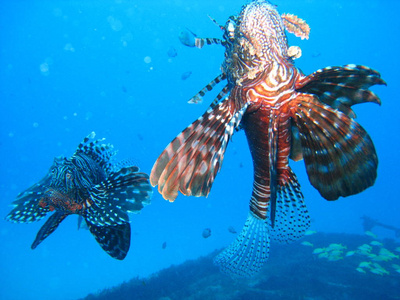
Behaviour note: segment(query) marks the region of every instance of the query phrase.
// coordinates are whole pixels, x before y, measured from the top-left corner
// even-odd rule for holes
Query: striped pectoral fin
[[[288,166],[280,175],[277,187],[277,196],[275,208],[275,217],[274,226],[270,221],[270,231],[272,240],[282,243],[290,243],[302,237],[310,225],[310,217],[307,208],[305,204],[303,195],[300,189],[300,186],[295,175],[291,169]],[[269,211],[268,215],[270,215],[271,206],[269,206]]]
[[[381,103],[377,95],[368,89],[370,87],[374,85],[386,85],[385,81],[381,79],[380,74],[376,71],[365,66],[357,65],[347,65],[340,67],[328,67],[317,71],[296,82],[296,91],[317,95],[322,102],[334,108],[338,109],[354,119],[355,115],[351,108],[352,105],[360,103],[371,102],[379,104]]]
[[[48,173],[41,181],[26,190],[18,195],[16,200],[13,202],[14,208],[6,217],[6,220],[19,223],[28,223],[42,219],[49,212],[49,208],[44,206],[40,206],[40,202],[43,198],[48,185],[51,179],[51,173]]]
[[[106,252],[112,257],[122,261],[126,256],[129,250],[130,246],[131,230],[130,223],[123,223],[118,225],[110,226],[97,226],[89,222],[87,222],[90,231],[93,235],[98,243],[102,248]]]
[[[31,249],[35,249],[38,245],[52,233],[56,230],[59,225],[68,215],[68,214],[61,212],[57,211],[52,214],[41,228],[37,234],[37,235],[32,245],[31,244]]]
[[[363,128],[350,117],[320,102],[310,95],[298,95],[296,99],[291,102],[294,121],[299,130],[305,163],[310,182],[326,200],[335,200],[339,197],[356,194],[373,185],[377,175],[377,168],[378,160],[372,140]]]
[[[215,107],[209,110],[177,136],[167,147],[158,158],[153,167],[150,177],[150,181],[153,186],[158,185],[158,189],[165,199],[172,201],[177,197],[179,190],[185,195],[202,196],[207,196],[209,192],[215,177],[219,170],[223,160],[225,149],[234,130],[238,125],[247,106],[236,108],[234,102],[227,98]]]
[[[112,202],[115,206],[119,206],[123,211],[130,212],[138,212],[146,205],[150,204],[152,193],[152,188],[149,181],[149,176],[145,173],[139,172],[139,168],[135,166],[128,167],[124,167],[117,171],[112,173],[108,178],[99,185],[103,189],[107,191],[108,199],[107,203]]]
[[[232,276],[249,277],[253,275],[259,271],[269,256],[269,239],[268,228],[264,220],[255,215],[254,213],[250,212],[245,224],[241,232],[233,243],[228,247],[214,259],[214,263],[219,266],[222,272]]]

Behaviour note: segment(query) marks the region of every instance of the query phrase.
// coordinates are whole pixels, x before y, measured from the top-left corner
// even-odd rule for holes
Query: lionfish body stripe
[[[225,48],[225,58],[222,64],[222,74],[208,86],[212,88],[223,78],[227,80],[225,87],[206,112],[172,141],[161,154],[155,163],[150,176],[152,186],[158,185],[158,189],[165,199],[174,201],[179,191],[185,195],[207,196],[217,173],[221,167],[225,150],[234,131],[244,129],[253,160],[254,172],[253,190],[250,199],[250,211],[242,231],[231,245],[215,258],[215,263],[226,273],[238,276],[250,276],[257,272],[268,258],[270,239],[283,243],[289,243],[302,237],[310,224],[310,218],[296,177],[289,165],[289,158],[296,161],[304,159],[309,180],[325,199],[332,200],[358,193],[374,184],[378,161],[374,146],[368,134],[353,118],[352,105],[367,102],[381,103],[379,98],[367,88],[377,84],[385,84],[379,73],[365,66],[351,65],[323,68],[306,77],[294,64],[294,59],[299,57],[299,48],[288,46],[285,30],[302,38],[308,38],[309,28],[305,21],[291,14],[285,14],[285,23],[275,7],[265,0],[258,0],[245,5],[238,16],[231,16],[225,24],[222,44]],[[190,33],[186,33],[186,46],[195,44],[190,37],[200,45],[201,39]],[[205,94],[208,88],[201,91],[201,97]]]

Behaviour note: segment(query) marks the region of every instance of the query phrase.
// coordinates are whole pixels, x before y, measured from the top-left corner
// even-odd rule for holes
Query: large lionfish
[[[139,168],[128,163],[117,163],[112,160],[116,153],[111,144],[103,144],[104,139],[92,140],[96,134],[92,133],[84,139],[70,159],[63,157],[56,157],[48,173],[42,180],[18,195],[13,203],[16,207],[7,215],[6,219],[15,222],[31,222],[41,220],[49,211],[53,213],[39,231],[31,247],[34,250],[41,242],[51,234],[66,217],[72,214],[79,214],[79,220],[84,219],[90,231],[103,249],[112,257],[121,260],[125,258],[130,248],[130,239],[131,231],[128,213],[138,212],[146,205],[150,203],[152,191],[147,174],[139,172]]]
[[[309,226],[309,217],[299,185],[295,175],[289,166],[289,158],[296,160],[304,159],[310,182],[326,200],[332,200],[358,193],[374,184],[378,162],[373,143],[364,129],[355,121],[351,106],[358,103],[371,102],[380,103],[379,97],[367,89],[372,85],[385,83],[377,72],[365,66],[349,65],[341,67],[327,67],[307,76],[294,66],[293,57],[288,47],[285,28],[299,36],[306,36],[308,24],[294,15],[279,16],[275,6],[266,1],[258,0],[243,6],[240,14],[229,18],[225,26],[223,40],[197,38],[194,34],[187,32],[180,37],[186,45],[201,47],[205,44],[222,44],[225,48],[225,59],[222,65],[222,73],[194,97],[202,96],[220,81],[227,79],[227,83],[208,110],[174,139],[160,155],[151,172],[150,181],[153,186],[158,185],[158,189],[165,199],[174,201],[180,191],[183,195],[207,196],[217,173],[221,167],[226,147],[235,129],[244,129],[252,155],[254,167],[253,191],[250,200],[250,211],[242,231],[231,245],[215,258],[215,262],[224,272],[241,276],[249,276],[258,271],[268,257],[270,237],[274,240],[286,243],[302,237]]]

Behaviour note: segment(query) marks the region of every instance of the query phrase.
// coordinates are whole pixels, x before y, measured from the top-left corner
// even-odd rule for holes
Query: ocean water
[[[143,171],[149,173],[159,154],[176,135],[205,111],[216,92],[206,96],[203,104],[191,105],[186,101],[218,74],[223,57],[223,48],[215,45],[197,49],[185,47],[178,40],[179,33],[187,28],[201,37],[221,37],[222,31],[206,16],[209,15],[223,25],[230,15],[237,14],[245,1],[204,1],[107,1],[38,1],[19,0],[2,2],[0,6],[0,216],[6,216],[16,195],[43,178],[56,155],[70,156],[84,137],[94,130],[98,137],[104,137],[118,149],[118,159],[133,159]],[[168,266],[207,254],[232,242],[235,236],[227,230],[230,225],[239,232],[247,215],[252,186],[252,163],[244,133],[237,132],[228,146],[223,166],[208,197],[199,198],[179,196],[174,203],[167,202],[155,191],[151,204],[132,217],[132,233],[131,250],[124,261],[113,260],[101,249],[87,230],[77,230],[77,216],[69,216],[53,234],[34,250],[29,248],[44,221],[27,224],[16,224],[0,219],[0,299],[75,299],[104,288],[115,286],[136,276],[146,276]],[[399,155],[398,74],[400,67],[398,58],[400,21],[398,16],[400,2],[393,0],[344,1],[340,0],[275,0],[280,12],[293,13],[306,20],[312,29],[309,41],[289,36],[289,44],[301,46],[304,55],[295,63],[306,75],[322,67],[352,63],[366,65],[379,71],[389,85],[371,88],[381,97],[382,105],[366,104],[355,107],[358,121],[372,137],[379,157],[378,177],[374,186],[357,195],[331,202],[324,200],[308,181],[303,161],[291,164],[299,179],[312,220],[312,229],[321,232],[363,234],[361,217],[365,215],[400,229],[398,185]],[[392,231],[377,228],[374,232],[381,238],[395,238]],[[211,236],[205,240],[201,234],[206,227],[211,229]],[[177,56],[172,57],[167,54],[171,47],[177,50]],[[184,81],[182,75],[192,73]]]

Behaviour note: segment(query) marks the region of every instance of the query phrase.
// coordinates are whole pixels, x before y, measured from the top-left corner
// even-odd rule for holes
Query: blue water
[[[188,105],[186,101],[218,74],[223,57],[223,47],[213,46],[196,49],[184,47],[177,38],[180,32],[187,27],[201,37],[221,37],[221,31],[206,15],[211,16],[223,25],[230,15],[238,13],[243,2],[238,0],[204,1],[125,1],[121,0],[81,1],[30,1],[16,0],[0,4],[0,216],[6,216],[16,195],[42,178],[48,170],[55,155],[71,156],[81,139],[93,131],[114,145],[120,159],[131,158],[148,174],[154,162],[166,145],[183,129],[205,111],[214,94],[205,98],[205,104]],[[223,167],[207,199],[179,196],[172,205],[155,192],[151,205],[144,208],[140,214],[132,216],[132,248],[124,261],[113,260],[101,249],[87,230],[77,230],[77,216],[69,216],[53,234],[34,250],[29,248],[43,221],[30,224],[16,224],[0,220],[0,299],[74,299],[95,291],[118,284],[135,276],[145,276],[170,265],[180,263],[228,245],[235,237],[226,229],[231,225],[239,231],[246,218],[252,186],[252,162],[243,132],[238,132],[228,146]],[[400,228],[399,211],[399,105],[399,20],[400,2],[393,0],[346,1],[300,0],[276,0],[280,11],[296,14],[311,25],[311,39],[303,41],[293,36],[289,37],[290,44],[301,46],[304,55],[295,63],[307,74],[328,65],[363,64],[380,71],[388,86],[372,87],[382,100],[382,106],[364,104],[355,108],[359,122],[373,138],[379,157],[378,177],[374,186],[358,195],[332,202],[325,201],[309,184],[303,162],[291,163],[301,183],[312,220],[312,229],[323,232],[363,233],[360,216],[366,215]],[[380,237],[393,237],[392,231],[376,230]],[[212,234],[207,240],[202,237],[203,228],[211,228]],[[174,47],[179,55],[171,58],[167,55],[169,48]],[[193,72],[185,81],[181,79],[182,73]]]

